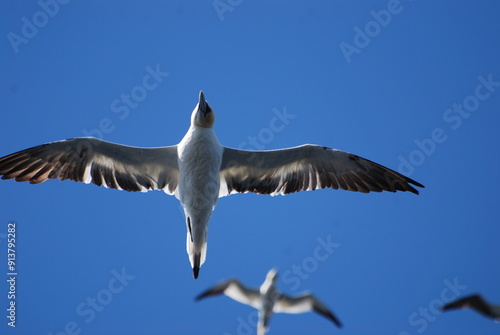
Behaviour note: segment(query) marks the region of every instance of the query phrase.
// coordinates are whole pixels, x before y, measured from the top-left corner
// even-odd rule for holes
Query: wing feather
[[[33,184],[40,183],[50,179],[70,180],[87,183],[91,182],[96,185],[133,192],[152,190],[163,190],[169,194],[173,194],[177,188],[179,175],[177,159],[177,147],[142,148],[126,146],[112,143],[93,138],[75,138],[67,140],[53,142],[34,147],[0,158],[0,173],[3,179],[14,179],[19,182],[28,181]]]
[[[335,315],[320,301],[314,296],[311,294],[307,293],[296,297],[291,297],[283,294],[279,296],[274,305],[273,311],[277,313],[288,313],[295,314],[313,311],[327,318],[333,322],[339,327],[343,327],[341,323]]]
[[[467,296],[447,304],[442,307],[441,310],[444,311],[455,309],[471,308],[475,310],[485,316],[493,318],[500,318],[500,306],[496,306],[491,304],[482,298],[482,296],[478,294]]]
[[[263,151],[250,151],[228,148],[224,148],[221,170],[221,183],[220,196],[239,192],[243,193],[250,192],[275,195],[325,188],[340,189],[365,193],[387,191],[393,192],[400,191],[407,191],[417,194],[419,193],[412,185],[419,187],[425,187],[419,183],[397,172],[358,156],[338,150],[309,144],[286,149]]]
[[[194,300],[200,300],[207,297],[223,294],[238,302],[249,305],[255,308],[260,308],[260,294],[258,290],[250,289],[241,284],[237,279],[231,279],[220,283],[214,286],[199,294]]]

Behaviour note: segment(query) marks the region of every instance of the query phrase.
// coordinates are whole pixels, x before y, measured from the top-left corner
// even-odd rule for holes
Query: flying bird
[[[493,305],[484,300],[479,294],[475,294],[460,299],[445,305],[440,309],[443,311],[458,309],[472,308],[484,316],[495,319],[496,321],[500,321],[500,305]]]
[[[221,146],[213,128],[215,117],[214,112],[200,90],[199,100],[191,115],[191,124],[180,144],[164,147],[144,148],[121,145],[90,137],[74,138],[40,145],[0,158],[0,174],[3,179],[14,179],[19,182],[26,181],[35,184],[51,179],[70,180],[132,192],[139,191],[161,190],[170,195],[175,195],[184,209],[187,229],[187,249],[195,280],[206,257],[208,223],[219,198],[230,194],[249,192],[274,195],[326,188],[339,189],[361,192],[406,191],[419,194],[413,186],[425,187],[419,183],[392,170],[356,155],[322,146],[309,144],[285,149],[262,151],[248,151]]]
[[[268,329],[270,319],[273,313],[287,313],[296,314],[313,311],[329,319],[340,328],[342,324],[330,310],[320,301],[310,293],[305,293],[299,296],[291,297],[283,294],[277,289],[276,284],[279,275],[275,269],[271,269],[267,274],[265,280],[259,289],[250,289],[241,284],[238,280],[232,279],[222,282],[198,295],[195,299],[198,301],[207,297],[223,294],[241,303],[246,304],[251,306],[259,311],[259,319],[257,327],[257,335],[264,335]]]

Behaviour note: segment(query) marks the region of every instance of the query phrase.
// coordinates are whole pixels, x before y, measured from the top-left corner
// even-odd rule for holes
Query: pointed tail
[[[193,271],[193,275],[194,279],[197,279],[199,275],[199,270],[202,264],[205,262],[207,246],[207,239],[206,229],[199,231],[197,226],[191,226],[191,220],[188,220],[188,229],[186,243],[186,247],[187,251]]]
[[[199,270],[201,265],[200,262],[201,258],[201,254],[195,254],[194,256],[193,269],[193,273],[194,279],[197,279],[199,274]]]

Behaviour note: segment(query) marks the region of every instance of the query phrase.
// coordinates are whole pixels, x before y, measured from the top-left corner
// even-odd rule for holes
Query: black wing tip
[[[309,294],[309,296],[313,298],[312,299],[316,300],[313,304],[313,308],[312,306],[313,311],[326,318],[333,322],[338,328],[342,328],[344,326],[343,325],[340,321],[333,313],[333,312],[326,307],[316,298],[313,295]]]
[[[205,298],[219,295],[224,294],[225,287],[227,283],[228,282],[223,282],[206,290],[196,296],[194,300],[199,301]]]
[[[332,312],[328,311],[328,313],[324,315],[329,319],[339,328],[343,328],[343,324],[338,320]]]
[[[468,295],[444,305],[440,308],[441,311],[445,311],[457,309],[462,309],[466,308],[471,307],[471,303],[478,302],[482,303],[484,300],[481,295],[476,293],[477,294],[474,294]]]
[[[210,293],[209,291],[205,291],[197,295],[194,299],[195,301],[199,301],[205,298],[209,295],[211,295],[208,293]]]
[[[425,188],[426,187],[422,184],[416,181],[409,178],[408,177],[409,181],[408,179],[408,184],[412,184],[413,185],[421,188]],[[407,186],[409,186],[416,192],[412,192],[418,194],[420,193],[415,189],[409,185]]]
[[[418,195],[420,194],[418,190],[409,185],[406,187],[408,187],[407,190],[412,193]]]
[[[412,186],[414,186],[422,188],[425,188],[425,186],[409,178],[402,175],[403,179],[398,181],[399,180],[395,180],[392,184],[392,189],[382,189],[384,190],[392,192],[402,191],[405,192],[407,191],[417,195],[420,195],[419,190],[418,190]]]
[[[394,192],[399,191],[408,191],[417,195],[419,195],[419,191],[412,186],[415,186],[420,188],[424,188],[426,187],[422,184],[410,178],[396,172],[396,178],[393,182],[393,186],[396,186]]]
[[[413,183],[416,187],[417,186],[421,188],[425,188],[425,186],[424,185],[412,180],[412,185]]]
[[[469,307],[469,305],[465,302],[461,302],[455,301],[448,304],[444,305],[440,307],[440,311],[445,312],[443,311],[448,311],[458,309],[463,309]]]

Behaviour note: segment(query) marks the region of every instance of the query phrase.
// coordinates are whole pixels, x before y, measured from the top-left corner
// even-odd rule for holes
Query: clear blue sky
[[[259,286],[271,266],[280,269],[282,291],[293,295],[309,289],[328,305],[346,326],[340,330],[317,314],[275,315],[271,322],[271,334],[492,334],[498,333],[500,325],[469,311],[438,314],[435,309],[452,298],[477,292],[500,305],[499,145],[500,101],[500,3],[496,1],[262,1],[71,1],[64,5],[46,1],[3,1],[0,5],[1,62],[0,67],[0,156],[43,143],[90,134],[109,141],[136,146],[164,146],[178,143],[186,131],[200,88],[216,112],[216,132],[224,146],[271,149],[314,143],[349,151],[404,173],[425,185],[419,196],[407,193],[364,194],[326,190],[274,197],[249,194],[221,198],[211,220],[207,261],[194,281],[185,248],[185,222],[178,200],[161,192],[131,193],[71,182],[49,181],[40,185],[0,181],[0,334],[56,334],[78,330],[83,334],[248,334],[255,315],[252,309],[222,296],[197,303],[192,299],[203,290],[224,279],[237,277],[250,286]],[[17,223],[16,329],[6,326],[8,301],[6,235],[8,221]],[[319,240],[336,245],[325,250]]]

